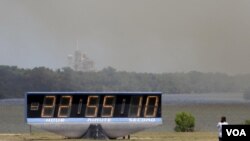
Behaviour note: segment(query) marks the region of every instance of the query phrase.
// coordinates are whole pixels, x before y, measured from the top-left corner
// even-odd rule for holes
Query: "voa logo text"
[[[246,133],[244,129],[238,130],[240,129],[226,129],[226,132],[228,136],[246,136]]]

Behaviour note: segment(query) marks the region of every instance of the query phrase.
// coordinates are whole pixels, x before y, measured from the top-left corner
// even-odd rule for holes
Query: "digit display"
[[[142,96],[132,96],[130,107],[129,116],[132,117],[140,117],[141,110],[142,106],[142,102],[143,98]]]
[[[54,96],[45,96],[44,99],[43,106],[42,110],[41,117],[53,117],[55,108],[56,97]]]
[[[86,111],[85,116],[88,117],[97,117],[99,102],[99,96],[89,96],[87,102]]]
[[[66,93],[47,93],[43,94],[37,93],[39,94],[32,94],[27,96],[27,107],[29,107],[27,110],[27,118],[68,118],[72,117],[77,118],[102,118],[123,117],[142,118],[146,118],[161,117],[161,94],[135,94],[127,93],[129,94],[101,93],[92,93],[90,94],[86,93],[82,94]]]
[[[105,96],[104,99],[102,109],[102,117],[113,117],[115,102],[115,96]]]
[[[62,96],[60,102],[58,113],[58,117],[69,117],[69,115],[71,110],[72,100],[72,96]]]
[[[144,113],[144,117],[155,117],[157,113],[157,111],[159,100],[157,99],[160,99],[156,96],[148,96],[146,102],[145,110]]]

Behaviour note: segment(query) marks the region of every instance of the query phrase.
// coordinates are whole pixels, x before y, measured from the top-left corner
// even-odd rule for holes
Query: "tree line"
[[[159,74],[147,73],[138,73],[134,72],[118,71],[112,67],[108,67],[98,71],[87,72],[75,71],[70,68],[65,67],[65,68],[54,70],[43,67],[38,67],[31,69],[25,69],[14,66],[2,66],[0,68],[0,98],[22,98],[26,92],[33,91],[160,91],[164,93],[178,94],[181,93],[212,93],[216,92],[220,93],[233,92],[242,92],[245,90],[249,89],[250,83],[250,74],[240,75],[234,75],[234,76],[223,73],[205,73],[194,71],[183,73],[178,72],[174,73],[163,73]]]

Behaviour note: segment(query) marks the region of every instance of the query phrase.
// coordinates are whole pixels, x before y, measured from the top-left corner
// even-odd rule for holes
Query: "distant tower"
[[[94,71],[94,62],[85,55],[87,54],[85,54],[78,49],[78,40],[77,42],[77,49],[74,54],[75,55],[68,55],[68,66],[75,70],[76,71],[81,71],[85,72],[90,71]]]
[[[74,70],[79,71],[80,71],[81,64],[82,58],[82,52],[81,52],[78,50],[76,50],[74,54],[74,67],[73,65],[74,69]]]
[[[68,66],[72,68],[73,64],[73,55],[69,54],[67,58],[68,60]]]

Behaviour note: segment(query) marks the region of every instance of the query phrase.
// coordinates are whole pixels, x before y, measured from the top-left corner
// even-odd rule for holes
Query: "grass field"
[[[217,134],[213,132],[203,132],[185,133],[165,132],[143,132],[139,133],[132,135],[130,141],[217,141]],[[47,140],[52,141],[78,141],[88,141],[88,139],[67,139],[63,138],[63,137],[48,133],[34,133],[32,134],[0,134],[0,141],[43,141]],[[120,140],[124,140],[122,139],[117,139]]]
[[[176,113],[179,112],[184,111],[192,113],[196,119],[195,130],[199,132],[217,132],[216,125],[222,115],[226,116],[230,124],[239,124],[243,123],[246,119],[250,119],[250,109],[249,111],[250,104],[203,104],[195,105],[190,104],[186,105],[164,105],[162,112],[163,121],[163,125],[155,128],[150,129],[147,131],[163,131],[172,132],[175,126],[175,121],[174,121]],[[0,133],[29,133],[29,126],[26,125],[24,118],[24,110],[23,105],[12,105],[0,104]],[[31,129],[37,132],[37,129],[33,128]]]
[[[243,123],[246,119],[250,119],[250,109],[249,111],[250,104],[244,103],[232,104],[174,104],[164,105],[162,110],[163,124],[164,125],[131,135],[131,140],[135,141],[139,140],[140,141],[148,140],[149,141],[194,141],[217,141],[217,130],[216,125],[221,116],[223,115],[227,116],[228,122],[231,124],[239,124]],[[0,104],[0,141],[46,141],[44,140],[58,141],[67,140],[63,137],[52,134],[42,131],[38,129],[32,128],[32,135],[29,135],[29,126],[25,124],[24,113],[24,109],[22,104]],[[196,119],[195,132],[193,133],[175,133],[173,130],[175,126],[174,120],[176,113],[183,111],[192,113]],[[77,139],[80,140],[86,140],[84,139]],[[68,140],[73,141],[73,139]]]
[[[243,124],[246,119],[250,119],[250,104],[212,104],[184,105],[164,105],[163,108],[163,118],[164,122],[163,126],[161,126],[155,129],[155,130],[172,131],[175,125],[175,121],[174,121],[176,113],[179,112],[184,111],[192,113],[196,119],[196,123],[195,128],[196,131],[202,131],[216,132],[217,130],[216,126],[221,117],[222,116],[226,116],[229,123],[230,124]]]

